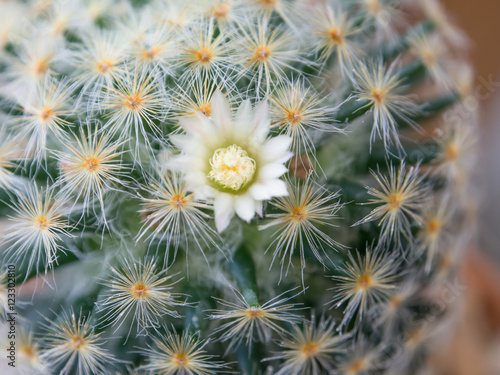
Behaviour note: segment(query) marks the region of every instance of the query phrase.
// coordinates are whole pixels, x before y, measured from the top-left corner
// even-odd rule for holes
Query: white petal
[[[249,189],[248,191],[252,196],[254,199],[259,200],[267,200],[271,198],[271,196],[269,193],[268,189],[262,184],[258,183],[254,183]]]
[[[173,134],[175,135],[170,135],[169,139],[173,145],[179,149],[183,149],[186,147],[190,140],[186,135],[182,134]]]
[[[253,131],[252,114],[252,106],[250,100],[244,100],[240,105],[236,114],[234,123],[235,125],[234,133],[234,137],[242,141],[246,142],[251,135]]]
[[[262,182],[278,178],[288,171],[288,167],[287,169],[283,164],[274,163],[273,163],[262,166],[259,170],[259,180]]]
[[[253,128],[253,136],[251,137],[260,142],[262,142],[267,136],[270,130],[270,121],[268,115],[268,109],[267,100],[264,100],[256,106],[255,110]]]
[[[188,118],[179,117],[178,120],[179,124],[187,133],[196,134],[201,134],[203,127],[197,118],[193,118],[187,119]]]
[[[281,157],[276,159],[273,161],[274,163],[283,164],[295,155],[294,154],[293,152],[285,152]]]
[[[216,227],[219,233],[223,232],[226,229],[234,215],[233,200],[232,196],[230,194],[222,193],[217,195],[214,202],[214,211],[215,221]]]
[[[207,183],[207,178],[205,174],[199,171],[195,170],[191,170],[190,172],[185,175],[185,179],[188,185],[188,190],[192,190],[199,189],[202,187],[204,188]]]
[[[216,196],[217,196],[218,192],[217,190],[208,185],[207,185],[203,187],[203,193],[202,193],[204,197],[208,198],[212,198]]]
[[[255,211],[258,215],[258,216],[262,218],[263,216],[263,202],[261,201],[254,201],[255,203]]]
[[[270,161],[274,161],[278,159],[281,159],[289,154],[289,147],[291,143],[291,138],[287,136],[281,135],[272,138],[267,141],[263,146],[261,150],[261,154],[260,156],[261,160],[269,162]]]
[[[165,166],[169,169],[175,170],[182,171],[188,174],[192,171],[195,173],[204,173],[200,171],[202,171],[206,164],[205,160],[199,157],[186,155],[187,154],[181,154],[175,156],[171,158],[166,162],[165,161]]]
[[[231,115],[230,108],[229,104],[227,100],[220,90],[216,90],[213,96],[212,103],[212,111],[211,118],[215,123],[217,125],[222,129],[226,131],[230,129],[231,125]]]
[[[197,114],[195,119],[191,118],[190,119],[182,118],[178,119],[179,123],[188,135],[187,139],[189,139],[190,143],[188,142],[181,144],[179,148],[182,148],[185,152],[185,148],[191,147],[192,143],[202,144],[210,146],[217,140],[219,136],[217,131],[214,127],[213,123],[205,116]],[[176,141],[178,140],[175,138],[179,136],[174,135],[170,138]]]
[[[235,199],[235,207],[237,215],[242,219],[248,222],[254,217],[255,213],[255,204],[253,199],[249,193],[244,195],[240,196]]]
[[[288,191],[287,186],[285,182],[279,179],[275,179],[270,181],[266,181],[263,185],[267,189],[268,193],[271,197],[277,197],[286,196],[288,195]]]
[[[247,99],[242,102],[239,107],[235,117],[236,117],[236,122],[240,124],[240,123],[244,123],[246,124],[250,122],[252,118],[252,106],[250,100]]]
[[[171,158],[165,163],[165,167],[168,169],[180,171],[184,170],[189,164],[190,162],[189,158],[183,155],[179,155]]]

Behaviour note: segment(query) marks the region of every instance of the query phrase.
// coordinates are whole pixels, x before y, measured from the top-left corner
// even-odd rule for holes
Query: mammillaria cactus
[[[436,1],[360,0],[205,0],[175,1],[65,0],[1,1],[0,32],[0,183],[2,226],[2,336],[4,373],[35,374],[337,374],[419,374],[438,333],[453,316],[450,300],[441,296],[455,279],[456,265],[473,232],[473,193],[469,181],[474,168],[476,114],[461,103],[470,98],[471,71],[464,57],[464,39]]]

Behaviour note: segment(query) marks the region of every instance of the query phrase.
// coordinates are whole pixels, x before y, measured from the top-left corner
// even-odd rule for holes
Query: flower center
[[[254,160],[248,156],[248,153],[239,146],[236,145],[232,145],[226,148],[221,148],[215,151],[210,161],[212,169],[208,175],[211,179],[221,185],[222,187],[231,189],[235,191],[239,190],[239,189],[251,180],[255,173],[256,168],[256,164]]]

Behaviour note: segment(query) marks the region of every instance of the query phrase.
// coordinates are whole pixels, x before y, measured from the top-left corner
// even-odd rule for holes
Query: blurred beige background
[[[468,34],[470,41],[470,57],[476,70],[476,87],[481,87],[480,94],[491,92],[487,99],[477,97],[480,108],[480,123],[481,135],[480,160],[478,168],[478,180],[476,184],[479,188],[480,202],[479,213],[480,217],[479,234],[479,246],[481,250],[488,252],[490,256],[498,260],[500,270],[500,50],[499,46],[500,26],[500,0],[442,0],[452,18]],[[485,92],[484,82],[490,82],[489,86]]]
[[[477,184],[480,204],[479,209],[477,252],[472,251],[464,261],[461,280],[467,285],[466,302],[459,324],[453,328],[454,332],[449,344],[437,353],[432,362],[436,375],[500,375],[500,369],[500,50],[498,41],[500,34],[500,0],[441,0],[457,24],[466,31],[471,41],[470,56],[476,69],[476,85],[492,79],[496,86],[492,86],[491,95],[487,100],[479,100],[481,137],[480,158],[478,169]]]
[[[500,80],[500,50],[499,46],[500,24],[500,0],[441,0],[451,14],[456,23],[462,27],[467,33],[472,42],[471,49],[471,57],[476,68],[478,76],[487,77],[490,73]]]

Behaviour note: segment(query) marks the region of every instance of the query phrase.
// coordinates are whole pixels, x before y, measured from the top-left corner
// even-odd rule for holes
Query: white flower
[[[171,136],[172,142],[181,150],[181,154],[173,159],[170,166],[181,170],[185,175],[186,182],[197,198],[213,200],[216,226],[220,233],[227,227],[235,213],[241,218],[248,222],[253,218],[256,212],[261,216],[263,201],[288,194],[285,182],[279,179],[288,169],[283,165],[293,154],[288,151],[292,138],[282,135],[268,139],[270,124],[266,101],[261,103],[253,110],[250,101],[246,100],[240,106],[235,116],[231,115],[229,103],[218,90],[214,95],[211,116],[207,117],[200,114],[190,119],[182,118],[178,120],[185,134]]]

